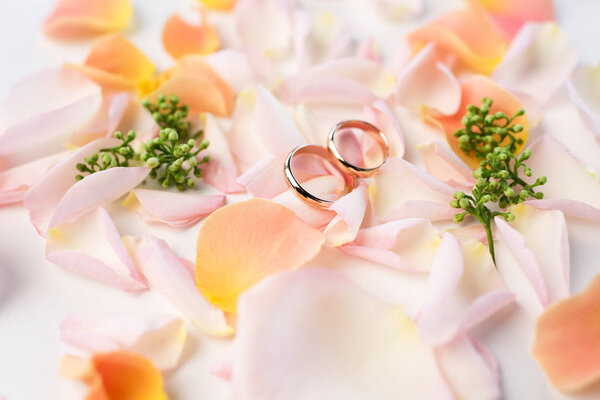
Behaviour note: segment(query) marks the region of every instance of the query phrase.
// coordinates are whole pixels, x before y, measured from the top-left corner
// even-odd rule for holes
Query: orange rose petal
[[[446,117],[428,117],[438,123],[445,132],[447,141],[454,152],[473,169],[478,168],[480,160],[471,155],[467,155],[458,147],[458,139],[452,134],[455,130],[459,129],[463,126],[461,121],[466,112],[466,107],[470,104],[481,106],[482,97],[487,97],[493,100],[493,104],[490,109],[490,113],[501,111],[510,116],[514,115],[523,106],[515,96],[486,78],[481,76],[476,76],[464,82],[461,87],[462,95],[461,104],[456,114]],[[515,119],[515,123],[523,125],[523,131],[514,135],[518,138],[523,139],[523,144],[517,146],[516,154],[521,151],[527,140],[528,136],[528,120],[526,114]]]
[[[508,45],[506,40],[500,31],[495,26],[489,17],[485,13],[482,7],[477,4],[471,4],[470,6],[447,13],[428,25],[418,29],[408,36],[409,42],[414,51],[418,51],[430,42],[434,42],[437,49],[447,56],[456,58],[461,65],[479,73],[490,74],[503,57]]]
[[[197,240],[196,271],[196,283],[208,300],[227,312],[236,312],[238,296],[266,276],[281,270],[298,268],[318,253],[324,241],[323,234],[302,221],[289,209],[271,201],[260,199],[252,199],[247,201],[230,205],[216,211],[209,216],[201,228]]]
[[[146,90],[150,92],[147,97],[150,101],[155,101],[159,94],[173,94],[178,95],[182,104],[186,104],[193,113],[209,112],[217,116],[228,116],[232,113],[234,104],[234,97],[230,88],[209,65],[204,62],[201,56],[190,55],[182,58],[176,66],[164,72],[154,79],[146,82]]]
[[[236,0],[199,0],[199,2],[209,9],[219,10],[223,10],[224,11],[232,9],[236,2]]]
[[[471,0],[469,1],[480,3],[492,16],[498,26],[504,31],[507,36],[512,38],[527,21],[535,21],[539,22],[552,20],[556,19],[552,0],[529,0],[525,1],[521,0]]]
[[[132,17],[133,9],[129,0],[60,0],[53,11],[44,23],[44,30],[47,35],[62,38],[71,38],[82,37],[120,30],[126,27]]]
[[[167,396],[163,389],[163,380],[160,373],[149,360],[137,354],[125,352],[111,352],[113,353],[97,354],[93,355],[91,359],[84,359],[68,355],[64,357],[61,363],[61,375],[70,379],[78,379],[86,383],[90,389],[85,400],[129,400],[133,399],[156,400],[166,400]]]
[[[200,25],[192,25],[182,19],[179,15],[175,14],[170,17],[165,24],[162,34],[163,45],[169,54],[177,59],[189,54],[197,54],[206,55],[212,53],[220,47],[220,41],[215,28],[209,23],[204,12],[202,15],[202,21]]]
[[[553,385],[560,390],[569,391],[575,391],[580,390],[600,381],[600,274],[592,282],[584,292],[557,303],[545,310],[543,314],[537,319],[536,332],[532,352]]]

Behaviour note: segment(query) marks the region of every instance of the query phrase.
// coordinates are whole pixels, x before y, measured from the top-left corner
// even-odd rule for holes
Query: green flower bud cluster
[[[114,147],[101,149],[99,153],[96,153],[89,157],[85,158],[85,163],[78,163],[75,168],[83,174],[76,175],[76,180],[80,180],[84,178],[84,174],[89,174],[115,167],[126,167],[130,166],[130,161],[138,160],[140,155],[135,152],[130,143],[135,139],[136,135],[135,131],[129,131],[125,138],[121,132],[115,132],[113,136],[123,142],[119,145]]]
[[[525,110],[521,109],[513,116],[509,117],[502,112],[490,113],[490,108],[494,102],[491,99],[483,97],[482,102],[482,106],[479,108],[473,105],[467,106],[467,112],[461,121],[464,127],[455,131],[453,135],[458,138],[458,143],[459,147],[465,154],[469,155],[473,154],[478,159],[485,160],[487,155],[491,153],[494,149],[501,146],[506,147],[512,154],[516,153],[517,145],[523,144],[523,140],[515,137],[515,134],[522,132],[524,128],[521,124],[512,124],[516,118],[525,114]]]
[[[520,172],[527,177],[531,177],[534,173],[525,163],[532,155],[531,149],[523,151],[520,156],[516,156],[509,146],[502,146],[498,145],[486,154],[480,165],[473,173],[476,183],[470,194],[460,191],[454,193],[450,206],[464,211],[454,216],[455,223],[461,223],[467,214],[475,217],[484,227],[487,236],[489,250],[493,260],[495,262],[494,244],[491,229],[491,224],[495,216],[501,216],[507,221],[512,221],[516,218],[512,213],[504,211],[508,206],[518,204],[530,198],[543,199],[543,193],[536,191],[538,187],[543,185],[548,181],[545,176],[539,177],[530,185],[520,176]],[[484,105],[491,105],[491,101],[484,100]]]
[[[182,191],[195,186],[195,180],[189,175],[192,174],[196,177],[202,177],[202,171],[198,165],[209,162],[209,156],[207,155],[198,160],[198,154],[209,146],[209,141],[203,141],[197,145],[195,139],[190,139],[180,144],[178,132],[174,128],[162,128],[158,137],[148,140],[144,145],[144,151],[141,156],[141,160],[145,162],[145,165],[151,168],[150,178],[157,179],[164,189],[174,185],[178,189]]]
[[[182,142],[190,138],[190,131],[191,125],[187,118],[189,109],[187,105],[179,105],[179,98],[173,94],[167,98],[165,95],[159,95],[157,99],[157,104],[153,104],[147,100],[142,100],[142,105],[150,112],[160,128],[171,128],[177,131]],[[196,138],[202,134],[202,130],[198,130],[191,138]]]

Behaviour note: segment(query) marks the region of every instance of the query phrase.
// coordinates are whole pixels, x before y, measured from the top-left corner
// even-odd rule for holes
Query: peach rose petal
[[[428,219],[412,218],[406,218],[359,230],[355,240],[341,247],[348,254],[359,257],[393,268],[410,272],[428,272],[435,253],[440,240],[438,232]]]
[[[511,38],[516,35],[524,24],[530,21],[535,22],[551,21],[555,19],[554,9],[552,0],[530,0],[526,1],[510,0],[470,0],[482,4],[491,15],[495,22],[508,37]]]
[[[547,22],[538,24],[530,23],[526,24],[515,37],[502,61],[493,72],[492,79],[501,86],[516,93],[525,94],[540,104],[546,103],[554,92],[564,83],[577,64],[578,54],[569,44],[565,33],[554,22]]]
[[[456,113],[461,102],[461,89],[460,84],[450,69],[440,61],[434,43],[425,45],[403,70],[396,85],[395,96],[400,105],[417,109],[424,106],[445,115],[450,115]]]
[[[483,97],[487,97],[493,100],[493,104],[490,109],[490,112],[496,112],[501,111],[510,116],[514,115],[517,111],[523,107],[520,101],[514,95],[483,76],[474,76],[462,82],[462,97],[460,106],[455,114],[448,116],[433,117],[440,125],[446,134],[447,141],[453,151],[466,163],[475,170],[479,165],[480,161],[472,155],[467,155],[458,147],[458,138],[453,136],[454,131],[463,127],[461,120],[465,114],[467,106],[471,104],[480,106]],[[528,119],[526,114],[515,119],[515,123],[521,124],[524,128],[522,132],[515,136],[522,139],[526,142],[528,135]],[[523,148],[524,144],[517,146],[517,154]]]
[[[166,224],[173,227],[184,227],[192,225],[196,223],[212,212],[225,204],[226,197],[222,195],[200,195],[184,193],[168,192],[161,190],[139,189],[133,189],[122,204],[127,208],[138,213],[143,220],[150,223],[155,222]]]
[[[503,57],[507,47],[506,40],[490,18],[486,14],[482,7],[476,4],[471,4],[464,7],[448,12],[425,26],[417,29],[408,36],[413,51],[418,51],[429,43],[435,43],[437,50],[441,53],[441,57],[451,60],[455,58],[459,65],[478,73],[490,74]]]
[[[417,146],[421,160],[429,173],[439,179],[452,186],[463,186],[471,189],[475,185],[472,169],[465,163],[444,143],[436,141]]]
[[[535,336],[532,352],[553,386],[562,391],[569,392],[579,391],[591,386],[600,380],[600,335],[598,329],[598,316],[600,312],[600,276],[597,276],[582,293],[569,298],[555,304],[544,311],[537,320]]]
[[[75,177],[77,173],[76,165],[86,158],[98,152],[100,149],[117,145],[119,141],[115,139],[98,139],[77,150],[66,158],[56,164],[33,185],[24,195],[24,206],[28,210],[30,219],[39,234],[45,236],[51,219],[59,203],[65,194],[76,182]]]
[[[67,355],[61,360],[60,373],[64,378],[81,380],[89,387],[86,400],[127,400],[131,399],[164,400],[168,399],[163,387],[164,386],[162,376],[150,360],[140,355],[133,353],[116,351],[115,352],[95,354],[89,359]]]
[[[99,171],[86,176],[68,189],[57,205],[48,226],[51,228],[65,222],[72,222],[84,214],[98,207],[111,202],[121,197],[142,182],[147,176],[150,171],[149,167],[115,167],[103,171]]]
[[[133,8],[129,0],[59,0],[54,9],[44,23],[44,30],[47,35],[59,38],[80,38],[124,29],[128,25],[133,13]]]
[[[569,249],[565,218],[562,212],[555,210],[540,210],[527,204],[521,204],[511,208],[511,212],[516,216],[515,220],[509,224],[500,217],[496,217],[495,220],[498,231],[514,257],[520,265],[538,295],[541,305],[545,307],[557,301],[569,296],[569,278],[570,272]]]
[[[505,288],[485,245],[474,239],[464,241],[460,243],[451,233],[446,233],[438,247],[432,265],[428,282],[428,290],[425,302],[417,318],[417,322],[421,339],[426,343],[437,346],[451,341],[470,330],[513,301],[514,295]]]
[[[0,113],[0,170],[15,167],[64,150],[71,137],[91,121],[101,107],[102,96],[100,87],[80,73],[62,68],[43,70],[22,80],[12,87],[3,102]]]
[[[189,54],[195,54],[206,55],[212,53],[220,47],[220,41],[215,28],[209,23],[205,13],[202,13],[201,23],[198,25],[189,23],[183,19],[177,14],[172,15],[166,22],[163,29],[162,36],[163,45],[169,54],[176,59],[178,59]]]
[[[25,193],[54,165],[68,156],[68,152],[64,152],[55,154],[6,170],[0,172],[0,205],[15,203],[23,201]]]
[[[544,200],[527,201],[539,208],[554,208],[559,209],[566,215],[581,218],[586,218],[597,221],[600,219],[600,181],[581,164],[567,149],[554,139],[544,135],[530,146],[533,155],[527,162],[534,172],[535,176],[547,176],[547,183],[540,188],[544,195]]]
[[[263,280],[239,299],[238,332],[234,341],[234,353],[232,375],[232,393],[234,397],[260,398],[266,400],[286,400],[317,399],[327,392],[327,398],[332,400],[389,399],[397,397],[400,392],[405,398],[441,400],[453,398],[452,393],[437,365],[434,351],[419,340],[417,328],[401,307],[386,304],[373,297],[337,273],[325,269],[307,268],[302,270],[281,272]]]
[[[384,222],[403,218],[424,217],[436,220],[451,219],[457,212],[448,205],[452,198],[453,188],[404,160],[393,156],[384,166],[375,177],[370,190],[375,217]]]
[[[236,2],[236,0],[198,0],[203,6],[209,9],[217,10],[222,11],[227,11],[232,9]]]
[[[147,358],[160,370],[170,370],[177,366],[185,344],[187,335],[183,321],[171,315],[163,314],[129,315],[124,314],[108,315],[80,315],[72,314],[66,316],[60,323],[60,336],[62,341],[67,344],[78,348],[90,353],[105,353],[117,351],[127,351],[142,355]]]
[[[600,145],[600,63],[594,67],[587,65],[581,66],[574,71],[567,83],[569,94],[573,102],[578,108],[583,117],[584,121],[591,130],[595,132],[596,136],[596,140]]]
[[[332,246],[337,247],[354,240],[362,224],[369,205],[368,196],[368,186],[363,183],[346,195],[334,202],[329,208],[337,214],[335,218],[328,224],[324,231],[328,243]]]
[[[221,337],[230,336],[234,330],[229,326],[223,312],[208,302],[197,289],[194,280],[193,264],[189,261],[179,257],[174,253],[165,241],[154,238],[141,238],[125,237],[125,242],[138,270],[144,277],[150,287],[158,291],[174,304],[191,323],[201,331],[212,336]]]
[[[133,262],[112,220],[106,211],[101,207],[73,222],[65,222],[52,228],[48,232],[45,251],[46,259],[62,267],[77,273],[127,291],[136,291],[145,290],[147,286],[136,270]]]
[[[324,241],[323,234],[302,221],[291,211],[276,203],[260,199],[253,199],[224,207],[209,216],[202,226],[198,235],[196,251],[196,282],[200,290],[211,302],[227,312],[235,313],[239,295],[264,277],[281,270],[298,268],[316,255]]]

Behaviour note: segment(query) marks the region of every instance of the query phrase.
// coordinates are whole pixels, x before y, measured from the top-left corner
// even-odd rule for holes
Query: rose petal
[[[258,162],[239,177],[237,182],[244,187],[246,191],[254,197],[271,199],[285,191],[289,187],[286,182],[283,172],[283,161],[269,156]]]
[[[572,100],[584,116],[584,120],[590,129],[596,133],[596,140],[600,143],[598,137],[600,134],[600,63],[597,67],[586,66],[582,66],[575,70],[567,82],[567,86]]]
[[[65,152],[51,155],[23,165],[0,172],[0,205],[14,203],[23,201],[25,193],[36,182],[54,165],[69,154]]]
[[[93,120],[89,122],[86,128],[74,134],[69,143],[76,146],[82,146],[96,139],[104,137],[111,137],[124,116],[132,100],[130,92],[118,92],[116,93],[110,93],[104,96],[100,109]]]
[[[224,205],[226,200],[225,196],[219,195],[200,195],[181,193],[167,192],[160,190],[138,189],[134,189],[122,203],[126,207],[133,211],[137,212],[144,221],[149,222],[157,222],[166,224],[175,227],[185,227],[196,223],[215,210]]]
[[[284,3],[272,0],[246,0],[236,4],[234,16],[238,36],[244,47],[252,48],[268,56],[278,57],[288,51],[291,45],[291,39],[292,31],[290,22],[291,17]]]
[[[88,175],[69,188],[57,204],[48,226],[50,228],[65,222],[72,222],[87,212],[121,197],[143,181],[147,176],[150,170],[148,167],[115,167]]]
[[[230,205],[222,208],[209,216],[202,226],[198,235],[196,251],[196,282],[203,294],[214,304],[228,312],[235,312],[238,296],[265,276],[281,270],[298,268],[317,254],[324,240],[323,234],[303,222],[292,212],[279,204],[259,199],[253,199],[244,202]]]
[[[391,157],[403,157],[405,150],[405,140],[403,130],[399,122],[397,115],[392,110],[388,102],[381,100],[376,100],[371,106],[366,109],[366,115],[365,119],[373,124],[384,133],[388,142],[390,154]]]
[[[92,119],[99,109],[102,102],[101,88],[80,73],[64,69],[56,69],[43,71],[26,78],[14,86],[3,103],[0,119],[5,128],[0,137],[0,170],[15,167],[45,156],[63,151],[67,143],[76,132]]]
[[[395,398],[400,393],[407,398],[422,399],[450,399],[452,395],[439,370],[432,350],[419,341],[416,325],[407,317],[402,308],[382,303],[336,273],[322,269],[307,268],[302,270],[282,272],[264,280],[242,296],[239,307],[238,332],[234,344],[235,349],[232,382],[232,395],[271,400],[318,399],[326,392],[329,399],[380,399]]]
[[[377,0],[377,4],[382,12],[382,15],[393,20],[404,19],[408,17],[412,17],[422,14],[424,7],[423,0]]]
[[[341,247],[346,252],[352,255],[370,260],[400,270],[414,272],[422,272],[429,271],[440,238],[438,232],[427,219],[409,218],[389,222],[360,230],[354,241]]]
[[[229,86],[233,92],[237,94],[253,83],[260,83],[261,79],[260,75],[254,68],[250,60],[248,55],[240,51],[229,49],[224,49],[207,55],[203,60],[215,71],[219,71],[219,75]]]
[[[69,355],[65,356],[62,360],[60,370],[61,374],[64,378],[82,380],[90,388],[85,399],[92,400],[100,399],[123,400],[131,399],[168,400],[163,388],[163,378],[151,361],[140,355],[126,352],[112,352],[93,355],[89,360]]]
[[[428,283],[428,290],[426,300],[417,318],[420,336],[424,342],[433,345],[439,345],[450,342],[458,336],[465,333],[513,301],[514,295],[505,288],[486,247],[479,241],[473,239],[460,243],[451,233],[446,233],[437,249],[432,265]]]
[[[530,22],[522,28],[513,40],[504,58],[494,71],[493,80],[503,87],[517,93],[522,93],[531,97],[541,104],[545,103],[550,97],[565,81],[576,65],[578,56],[576,51],[569,45],[568,40],[564,32],[553,22],[536,24]]]
[[[428,43],[432,42],[436,44],[436,48],[446,58],[456,58],[460,65],[479,73],[489,74],[501,60],[504,55],[507,46],[506,41],[501,33],[479,5],[475,4],[470,4],[462,8],[448,12],[427,25],[414,31],[408,38],[414,51],[418,51]]]
[[[231,9],[235,3],[237,1],[235,0],[199,0],[199,2],[203,4],[206,7],[210,9],[226,11]]]
[[[128,25],[133,13],[133,9],[129,0],[59,0],[56,6],[44,23],[44,30],[47,35],[60,38],[73,38],[84,37],[123,29]]]
[[[150,287],[160,292],[172,302],[196,328],[207,334],[220,337],[232,335],[233,331],[228,325],[224,313],[212,305],[204,298],[195,285],[193,273],[183,260],[175,254],[163,240],[152,238],[135,238],[127,237],[125,241],[135,262],[137,268],[147,281]]]
[[[466,154],[458,147],[458,138],[452,134],[457,130],[463,128],[462,119],[466,112],[467,106],[471,104],[478,106],[481,105],[482,97],[492,98],[493,102],[489,112],[503,112],[508,116],[512,116],[523,107],[520,101],[511,93],[482,76],[476,76],[468,79],[462,83],[462,95],[461,104],[458,110],[454,115],[446,116],[434,117],[439,123],[446,134],[447,141],[453,151],[466,163],[472,168],[475,169],[479,167],[480,160],[471,154]],[[514,137],[523,139],[523,144],[517,144],[516,154],[520,152],[528,138],[528,121],[527,114],[519,117],[515,118],[514,123],[522,125],[525,129]]]
[[[163,45],[169,54],[176,59],[178,59],[189,54],[199,54],[204,55],[212,53],[220,47],[220,41],[215,28],[209,23],[205,13],[202,13],[201,25],[191,24],[181,18],[178,14],[173,14],[166,22],[162,34]]]
[[[127,291],[138,291],[146,289],[147,287],[137,272],[117,229],[106,211],[101,207],[73,222],[65,222],[52,228],[48,232],[45,253],[48,260],[69,270]]]
[[[393,157],[383,166],[375,177],[371,189],[371,197],[375,216],[384,222],[396,219],[415,217],[426,217],[432,219],[448,219],[453,217],[456,210],[450,207],[449,203],[452,197],[453,189],[449,186],[411,164],[399,158]]]
[[[555,19],[553,3],[551,0],[530,0],[525,2],[516,0],[472,0],[483,5],[492,16],[495,22],[509,38],[512,38],[521,28],[527,21],[537,21],[541,22]]]
[[[332,246],[337,247],[354,240],[359,230],[365,216],[368,205],[368,185],[362,184],[346,195],[334,202],[329,208],[337,214],[335,218],[328,224],[324,231],[328,243]]]
[[[538,318],[532,352],[546,374],[552,385],[560,390],[572,392],[581,390],[595,384],[600,378],[599,346],[600,342],[597,326],[597,317],[600,310],[600,277],[596,277],[591,283],[586,290],[579,294],[557,303],[549,308]]]
[[[420,106],[425,106],[445,115],[450,115],[456,113],[461,102],[461,89],[460,84],[448,67],[439,60],[435,43],[429,43],[419,52],[402,71],[396,86],[395,97],[401,105],[418,109]]]
[[[100,149],[110,147],[117,145],[119,141],[115,139],[98,139],[83,147],[55,165],[25,193],[24,200],[24,205],[28,210],[31,221],[38,233],[44,236],[48,228],[51,219],[59,203],[65,194],[76,182],[75,177],[77,173],[76,165],[100,150]]]
[[[473,187],[475,183],[475,179],[473,177],[471,168],[465,163],[445,144],[438,141],[434,141],[423,145],[418,146],[419,154],[427,172],[439,179],[453,186],[460,185],[469,187]]]
[[[600,183],[596,177],[585,169],[561,144],[545,135],[531,145],[532,155],[527,164],[534,172],[536,176],[547,176],[547,183],[540,188],[544,195],[545,200],[536,203],[543,207],[542,204],[552,204],[558,207],[567,215],[578,217],[591,217],[598,214],[600,207]]]
[[[570,269],[569,254],[569,247],[564,216],[561,211],[539,210],[529,205],[521,204],[511,208],[511,212],[516,217],[513,222],[507,223],[499,216],[494,219],[499,233],[508,246],[513,256],[521,266],[535,290],[543,307],[569,296],[569,273]]]
[[[71,314],[62,320],[60,326],[60,337],[63,342],[91,353],[105,353],[119,351],[127,351],[141,355],[149,359],[160,370],[171,370],[177,365],[185,344],[187,335],[183,321],[178,318],[164,314],[130,315],[121,314],[117,315],[77,315]]]

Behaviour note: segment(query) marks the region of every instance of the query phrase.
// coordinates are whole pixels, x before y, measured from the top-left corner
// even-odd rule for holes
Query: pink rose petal
[[[258,72],[255,71],[252,64],[249,59],[248,55],[240,51],[231,49],[224,49],[205,56],[204,60],[214,71],[218,71],[218,75],[224,80],[234,93],[239,93],[253,83],[260,83],[261,79]]]
[[[107,212],[101,207],[73,222],[66,222],[49,229],[45,251],[46,259],[69,270],[127,291],[136,291],[145,290],[147,286],[137,272],[118,231]]]
[[[362,184],[355,189],[332,204],[329,208],[337,214],[335,218],[331,221],[325,229],[324,233],[329,244],[333,246],[339,246],[354,240],[364,219],[368,204],[368,185]]]
[[[596,133],[596,139],[600,144],[600,64],[595,67],[585,65],[578,68],[573,72],[567,83],[568,90],[572,100],[581,112],[588,127]]]
[[[426,144],[420,145],[418,147],[419,154],[427,172],[439,179],[453,186],[457,186],[473,187],[475,183],[472,170],[469,166],[465,163],[444,143],[437,141],[433,141]]]
[[[235,9],[234,16],[238,35],[244,46],[274,57],[284,54],[288,51],[291,45],[292,32],[291,23],[291,16],[284,2],[272,0],[248,0],[246,1],[238,2]]]

